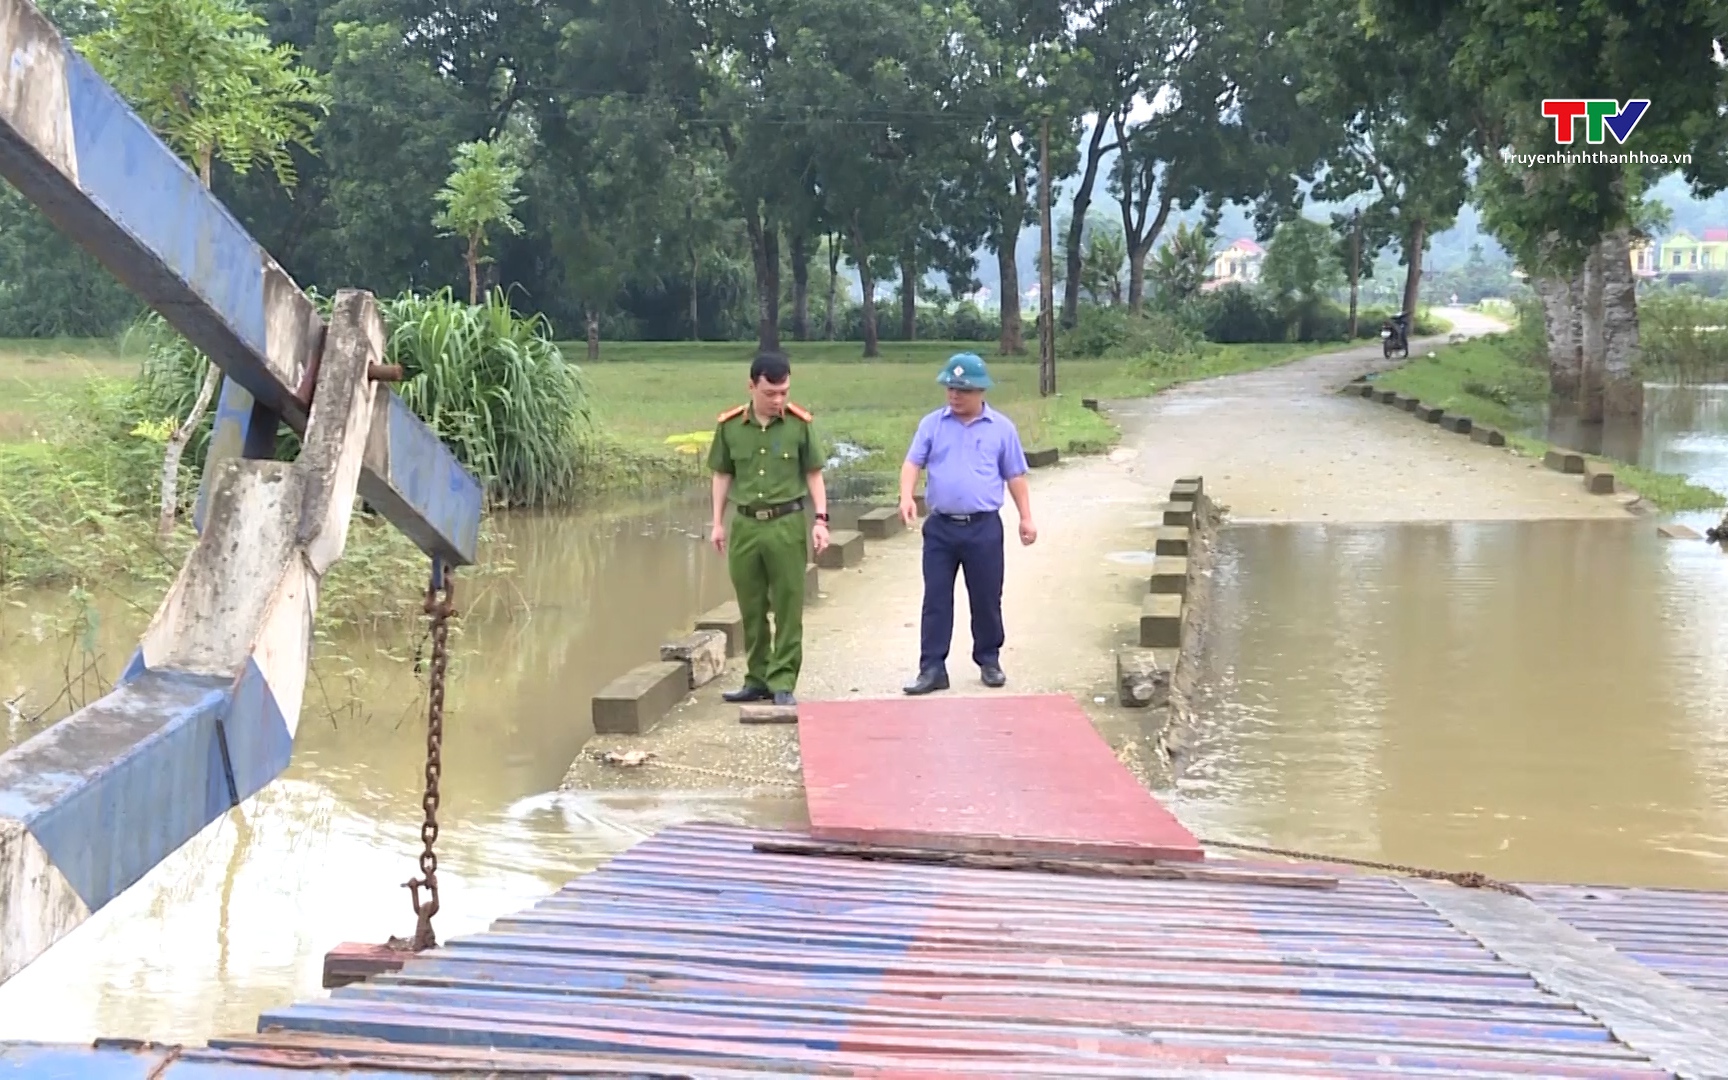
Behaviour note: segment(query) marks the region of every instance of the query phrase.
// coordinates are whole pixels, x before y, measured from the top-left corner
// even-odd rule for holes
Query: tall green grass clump
[[[389,333],[386,362],[404,365],[408,378],[397,388],[408,405],[434,429],[470,471],[485,479],[494,506],[546,506],[572,502],[579,490],[582,439],[592,428],[586,390],[578,368],[566,363],[544,316],[521,317],[512,310],[502,290],[494,290],[479,306],[461,303],[448,288],[430,295],[404,294],[381,305]]]

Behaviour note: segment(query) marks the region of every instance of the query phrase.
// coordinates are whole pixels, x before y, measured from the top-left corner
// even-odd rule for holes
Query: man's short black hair
[[[776,385],[788,381],[790,374],[790,366],[788,358],[783,353],[761,352],[754,357],[750,370],[750,382],[765,381],[770,384]]]

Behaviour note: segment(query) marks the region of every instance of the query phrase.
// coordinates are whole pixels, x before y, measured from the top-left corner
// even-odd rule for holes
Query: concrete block
[[[771,704],[756,703],[741,705],[739,709],[739,719],[741,724],[788,724],[797,723],[798,718],[796,705],[783,706]]]
[[[1615,475],[1610,467],[1596,461],[1585,461],[1584,482],[1587,490],[1593,494],[1613,494],[1616,489]]]
[[[1562,449],[1550,449],[1544,455],[1543,465],[1547,468],[1564,474],[1581,475],[1585,472],[1585,460],[1582,454]]]
[[[1445,415],[1443,409],[1433,406],[1419,404],[1415,411],[1415,415],[1423,421],[1431,423],[1439,423]]]
[[[1097,399],[1089,398],[1082,398],[1082,407],[1095,412],[1099,411],[1099,403]]]
[[[914,501],[918,516],[922,518],[928,515],[929,511],[924,493],[914,494]]]
[[[1420,403],[1418,399],[1414,397],[1400,394],[1395,397],[1393,403],[1395,407],[1403,411],[1414,412],[1417,407]]]
[[[1704,538],[1697,532],[1684,524],[1665,524],[1658,527],[1657,531],[1662,536],[1669,539],[1684,540],[1698,540]]]
[[[865,538],[860,532],[849,530],[839,530],[831,533],[829,546],[818,556],[817,564],[820,569],[833,570],[844,569],[859,565],[863,561],[865,554]]]
[[[1179,648],[1183,602],[1183,596],[1172,594],[1149,593],[1143,603],[1139,624],[1139,643],[1142,648]]]
[[[815,562],[807,563],[805,585],[805,598],[806,604],[818,598],[819,592],[819,570]]]
[[[1440,421],[1442,428],[1450,432],[1469,435],[1473,432],[1473,422],[1469,417],[1446,415]]]
[[[1154,551],[1155,556],[1178,556],[1186,558],[1189,554],[1190,529],[1179,527],[1168,526],[1157,529]]]
[[[1496,429],[1478,427],[1471,432],[1471,438],[1475,442],[1494,447],[1502,447],[1506,445],[1506,441],[1502,433]]]
[[[1185,595],[1189,574],[1187,557],[1178,556],[1155,556],[1149,586],[1151,593]]]
[[[1352,391],[1364,398],[1372,399],[1376,390],[1372,383],[1364,382],[1352,386]]]
[[[668,661],[658,661],[641,665],[614,680],[595,695],[592,701],[592,717],[595,734],[645,734],[688,693],[690,678],[686,664]]]
[[[868,511],[858,517],[857,529],[866,540],[882,540],[900,532],[905,527],[897,507],[881,507]]]
[[[1059,451],[1055,448],[1041,448],[1043,449],[1025,451],[1025,455],[1029,468],[1041,468],[1055,466],[1059,460]]]
[[[1382,390],[1378,389],[1373,391],[1372,395],[1372,399],[1377,402],[1383,404],[1392,404],[1398,396],[1396,392],[1391,390]]]
[[[663,644],[660,648],[660,660],[687,665],[689,679],[688,688],[692,690],[711,682],[723,672],[728,654],[727,636],[724,631],[715,629],[696,630],[678,641]]]
[[[1165,526],[1175,526],[1185,528],[1193,527],[1194,509],[1194,504],[1192,500],[1169,501],[1162,506],[1162,521]]]
[[[1117,653],[1116,660],[1118,699],[1120,706],[1131,708],[1161,706],[1167,703],[1170,684],[1179,653],[1177,649],[1123,649]]]
[[[1198,476],[1179,477],[1172,486],[1172,499],[1178,498],[1174,493],[1178,491],[1190,492],[1196,497],[1204,491],[1203,477]]]
[[[695,630],[719,630],[727,636],[727,656],[741,656],[744,650],[741,614],[736,601],[728,601],[707,613],[696,621]]]

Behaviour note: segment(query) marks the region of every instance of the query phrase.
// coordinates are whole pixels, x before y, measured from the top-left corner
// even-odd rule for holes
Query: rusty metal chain
[[[448,653],[447,642],[449,620],[455,617],[454,590],[450,569],[435,557],[423,609],[431,620],[430,634],[432,642],[429,679],[429,701],[424,793],[423,798],[424,819],[421,829],[423,848],[419,861],[421,876],[406,882],[417,921],[410,948],[416,952],[436,947],[437,943],[431,922],[440,907],[435,844],[439,834],[438,811],[440,803],[441,760]],[[425,900],[420,896],[423,888],[428,894]]]
[[[1309,862],[1326,863],[1386,871],[1427,880],[1446,881],[1464,888],[1484,888],[1528,899],[1528,895],[1516,886],[1498,881],[1478,872],[1468,871],[1440,871],[1407,865],[1349,858],[1302,851],[1218,841],[1201,837],[1199,842],[1205,847],[1269,855]]]

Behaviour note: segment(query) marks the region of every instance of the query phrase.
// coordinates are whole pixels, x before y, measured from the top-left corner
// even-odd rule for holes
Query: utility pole
[[[1040,355],[1040,396],[1049,396],[1056,393],[1055,361],[1052,236],[1050,197],[1050,160],[1049,143],[1050,121],[1047,115],[1041,125],[1039,191],[1041,234],[1040,257],[1040,304],[1039,327]]]
[[[1358,297],[1360,268],[1361,216],[1359,208],[1353,212],[1352,231],[1352,254],[1350,274],[1350,303],[1348,325],[1348,337],[1351,342],[1356,340],[1358,325]]]

